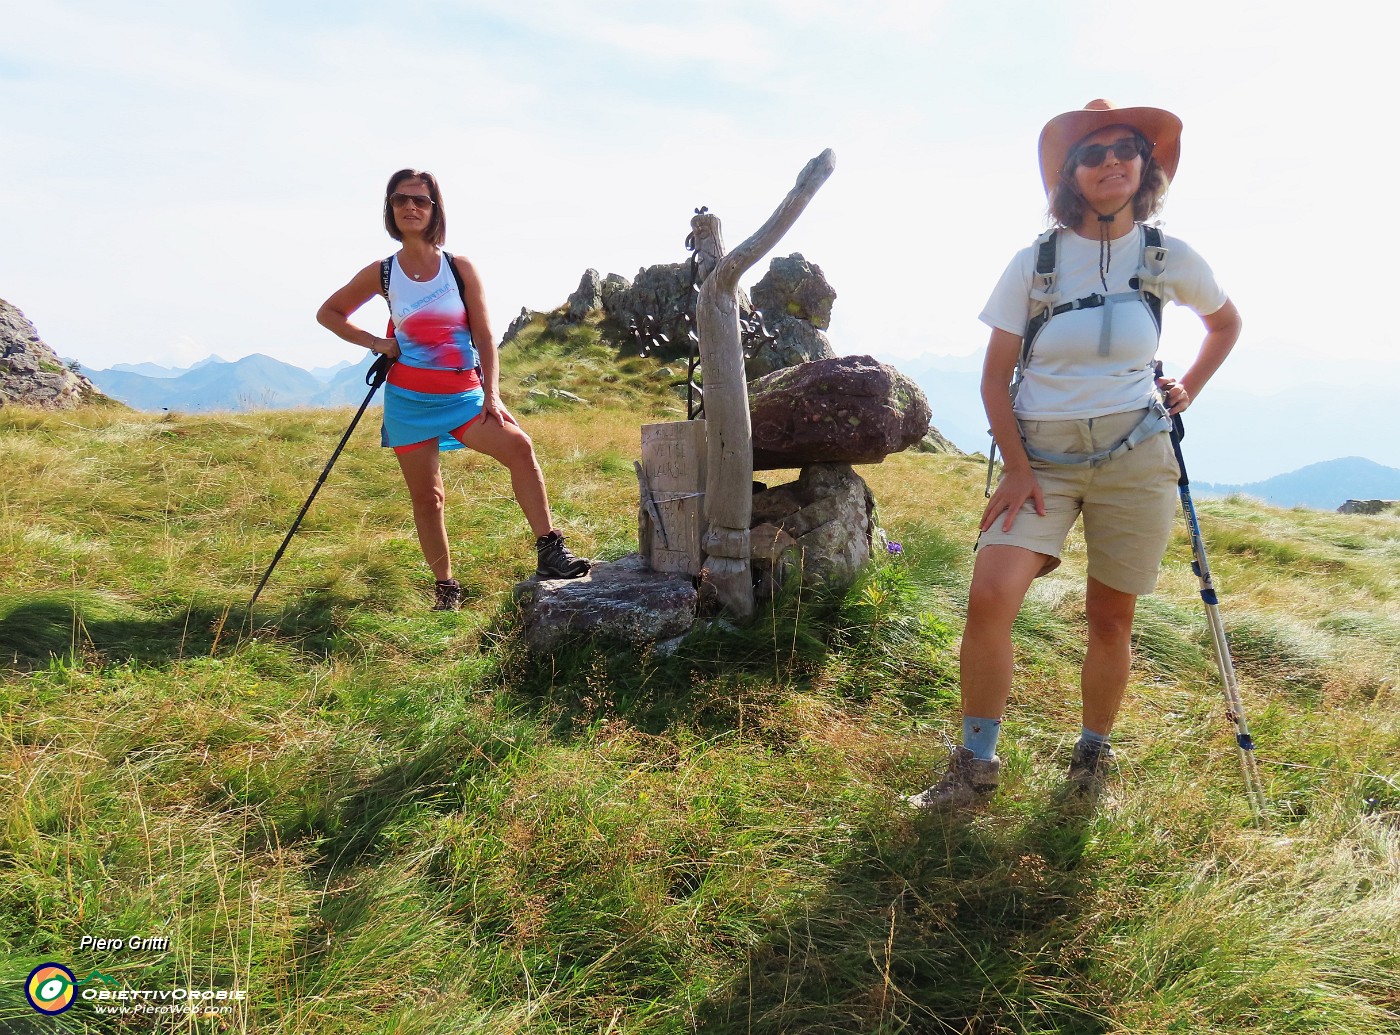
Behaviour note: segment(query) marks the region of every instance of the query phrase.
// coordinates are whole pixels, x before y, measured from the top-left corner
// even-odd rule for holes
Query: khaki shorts
[[[1004,513],[979,537],[977,548],[993,545],[1013,545],[1047,556],[1039,576],[1057,569],[1064,543],[1079,514],[1083,514],[1089,576],[1119,592],[1141,595],[1153,592],[1176,514],[1179,471],[1168,433],[1164,431],[1101,465],[1058,465],[1032,459],[1031,464],[1044,495],[1045,516],[1038,515],[1031,499],[1022,506],[1009,532],[1003,532]],[[1092,419],[1020,422],[1023,437],[1037,450],[1050,453],[1087,455],[1116,447],[1148,413],[1141,409]]]

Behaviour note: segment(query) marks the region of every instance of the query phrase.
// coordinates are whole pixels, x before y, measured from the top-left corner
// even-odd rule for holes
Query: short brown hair
[[[1088,210],[1087,203],[1074,186],[1073,177],[1079,148],[1077,144],[1070,152],[1059,179],[1050,195],[1048,213],[1058,226],[1076,228],[1082,221]],[[1149,153],[1145,159],[1140,185],[1132,199],[1132,209],[1134,222],[1142,222],[1157,214],[1163,203],[1169,184],[1166,174]],[[1143,140],[1143,151],[1147,152],[1147,144]]]
[[[403,241],[394,218],[391,197],[403,182],[416,179],[423,183],[433,204],[424,236],[429,243],[440,246],[445,242],[446,230],[446,218],[440,190],[435,178],[430,172],[406,168],[394,173],[388,182],[383,203],[383,215],[387,232],[395,241]]]

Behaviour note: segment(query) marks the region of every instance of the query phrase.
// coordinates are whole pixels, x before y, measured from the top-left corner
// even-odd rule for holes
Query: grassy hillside
[[[458,453],[447,461],[451,533],[468,604],[460,614],[433,614],[399,474],[369,426],[358,431],[248,623],[241,608],[332,449],[349,411],[164,418],[110,411],[49,415],[3,408],[0,431],[0,1032],[231,1031],[266,1033],[631,1032],[1400,1033],[1400,522],[1211,501],[1201,508],[1272,804],[1268,827],[1251,825],[1182,535],[1172,545],[1162,594],[1143,603],[1133,684],[1117,736],[1123,772],[1095,809],[1065,799],[1060,784],[1076,727],[1082,552],[1036,586],[1019,623],[1020,671],[1004,740],[1010,778],[993,808],[964,822],[907,814],[896,797],[924,786],[958,724],[955,654],[982,481],[976,459],[907,454],[864,469],[901,556],[885,560],[842,600],[791,594],[747,629],[708,628],[670,658],[584,643],[544,661],[524,654],[507,590],[532,569],[527,528],[491,462]],[[681,416],[672,380],[647,359],[613,360],[585,328],[569,342],[507,349],[505,393],[543,455],[557,517],[581,552],[616,557],[634,543],[638,423]],[[25,974],[50,959],[129,989],[246,988],[249,998],[227,1015],[105,1016],[85,1001],[57,1018],[39,1018],[20,994]],[[166,951],[79,951],[80,937],[170,937]],[[548,396],[551,386],[582,395],[584,405]]]

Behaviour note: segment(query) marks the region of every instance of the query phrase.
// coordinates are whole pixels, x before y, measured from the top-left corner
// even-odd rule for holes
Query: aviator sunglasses
[[[431,209],[434,203],[431,198],[425,195],[396,192],[389,195],[390,202],[394,208],[399,209],[405,208],[411,202],[421,209],[426,210]]]
[[[1119,162],[1127,162],[1134,158],[1147,152],[1144,142],[1138,137],[1126,137],[1109,144],[1095,144],[1085,145],[1077,149],[1072,156],[1074,164],[1086,168],[1096,168],[1103,165],[1110,151]]]

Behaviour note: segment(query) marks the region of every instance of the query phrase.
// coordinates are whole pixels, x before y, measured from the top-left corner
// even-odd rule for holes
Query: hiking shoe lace
[[[1107,743],[1093,744],[1080,740],[1074,747],[1066,781],[1079,791],[1088,792],[1100,790],[1116,763],[1116,757],[1112,749]]]
[[[947,770],[938,782],[926,790],[904,799],[913,809],[932,810],[948,807],[970,807],[984,804],[990,800],[999,785],[1000,758],[995,757],[989,760],[978,759],[970,749],[959,746],[950,751]]]
[[[538,560],[536,575],[542,579],[571,579],[581,577],[589,572],[591,564],[588,559],[576,557],[568,548],[560,531],[554,530],[536,540]]]
[[[454,578],[435,582],[435,600],[432,610],[437,611],[456,611],[460,609],[462,592],[458,581]]]

